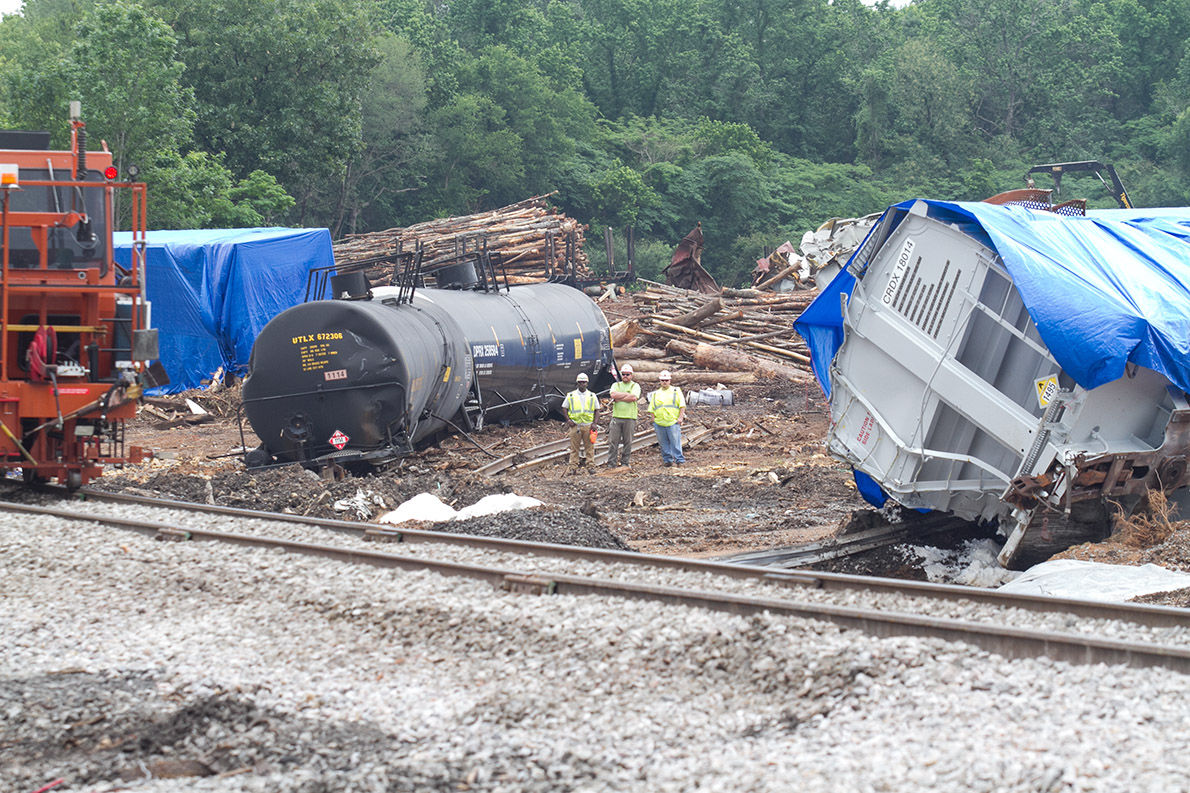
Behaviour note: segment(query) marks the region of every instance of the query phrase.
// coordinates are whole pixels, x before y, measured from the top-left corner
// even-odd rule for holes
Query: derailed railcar
[[[412,284],[372,288],[347,273],[331,287],[339,299],[307,302],[283,312],[264,326],[255,343],[243,389],[244,411],[263,445],[249,456],[249,465],[296,461],[314,467],[334,465],[365,470],[386,465],[445,433],[477,431],[486,423],[535,420],[557,411],[579,373],[587,373],[597,391],[613,380],[610,329],[599,307],[583,292],[555,282],[507,287],[467,278],[460,282],[448,282],[439,272],[439,284],[451,283],[458,288],[412,288]]]
[[[1150,489],[1178,492],[1186,487],[1190,426],[1190,209],[1115,210],[1068,216],[1016,206],[916,201],[890,207],[840,274],[796,323],[811,348],[816,373],[831,401],[830,452],[853,466],[862,493],[877,506],[888,496],[906,507],[950,512],[963,518],[997,523],[1006,540],[999,559],[1005,565],[1024,565],[1075,542],[1105,534],[1107,501],[1127,504]]]

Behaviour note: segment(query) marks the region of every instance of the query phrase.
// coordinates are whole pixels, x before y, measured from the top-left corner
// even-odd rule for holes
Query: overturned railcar
[[[830,400],[829,450],[854,467],[861,492],[876,506],[889,497],[908,508],[949,512],[966,519],[996,523],[1006,540],[999,559],[1006,566],[1024,566],[1076,542],[1104,536],[1109,502],[1127,505],[1152,488],[1185,494],[1190,438],[1190,209],[1110,210],[1070,216],[1016,206],[914,200],[889,208],[843,270],[795,324],[811,348],[815,370]]]
[[[363,470],[387,465],[444,433],[476,431],[486,423],[534,420],[556,411],[580,372],[588,374],[596,391],[612,383],[610,333],[605,317],[591,299],[575,288],[549,283],[480,290],[469,283],[460,288],[359,287],[336,299],[303,303],[278,315],[263,328],[255,343],[243,389],[244,412],[263,445],[248,456],[249,466],[294,461],[314,467],[332,465]]]

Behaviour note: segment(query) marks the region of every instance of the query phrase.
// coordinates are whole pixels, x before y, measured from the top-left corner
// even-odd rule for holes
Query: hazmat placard
[[[1044,408],[1057,396],[1059,389],[1058,381],[1056,375],[1052,375],[1035,380],[1035,385],[1040,408]]]

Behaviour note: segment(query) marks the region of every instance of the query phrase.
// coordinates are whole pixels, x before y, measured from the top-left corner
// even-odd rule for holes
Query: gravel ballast
[[[912,638],[878,639],[813,621],[770,617],[746,618],[643,602],[508,594],[480,582],[361,567],[268,551],[189,543],[161,543],[133,534],[40,517],[2,515],[0,519],[0,643],[0,790],[31,791],[62,777],[58,790],[215,791],[608,791],[1119,790],[1174,791],[1190,787],[1184,758],[1190,745],[1190,678],[1170,672],[1008,660],[961,645]]]

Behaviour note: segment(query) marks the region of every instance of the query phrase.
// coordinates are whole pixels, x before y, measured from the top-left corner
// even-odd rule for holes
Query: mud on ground
[[[596,537],[584,522],[594,519],[607,533],[602,544],[659,554],[705,557],[801,543],[832,534],[857,510],[866,508],[855,490],[850,471],[824,453],[828,409],[817,387],[772,382],[733,389],[736,404],[726,407],[695,406],[687,412],[686,435],[701,427],[713,428],[711,436],[686,450],[687,466],[663,468],[656,446],[635,450],[630,468],[567,476],[564,461],[485,477],[474,471],[489,460],[564,437],[564,424],[551,420],[522,425],[488,427],[472,437],[488,454],[462,437],[452,437],[375,475],[329,482],[297,466],[247,471],[235,451],[259,443],[248,427],[237,426],[235,391],[191,393],[156,401],[127,426],[127,442],[153,449],[158,458],[143,465],[109,472],[94,486],[195,501],[346,520],[372,520],[416,494],[428,491],[458,510],[489,494],[511,492],[537,498],[554,508],[542,512],[540,537],[533,537],[525,518],[489,520],[482,530],[495,532],[494,523],[517,535],[557,542],[568,521],[576,536]],[[198,419],[184,406],[187,397],[211,413]],[[651,426],[644,411],[638,429]]]

